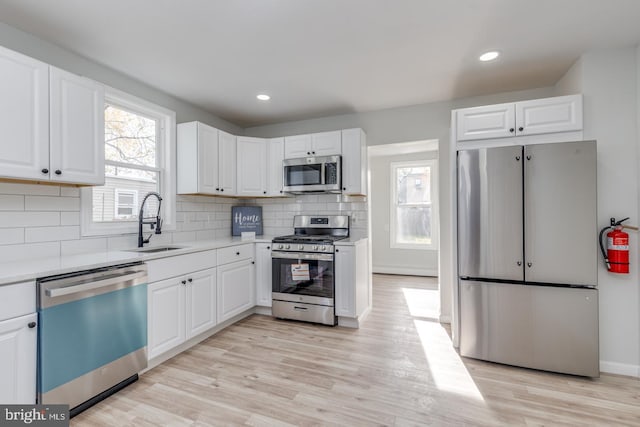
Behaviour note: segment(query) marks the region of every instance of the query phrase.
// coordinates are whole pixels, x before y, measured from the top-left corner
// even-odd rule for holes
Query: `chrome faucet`
[[[144,243],[149,243],[152,233],[145,239],[143,237],[143,225],[146,224],[150,225],[151,230],[153,230],[155,225],[155,234],[161,234],[162,220],[160,216],[160,210],[161,206],[162,198],[157,192],[148,192],[145,196],[141,204],[139,215],[139,224],[138,243],[138,247],[143,247]],[[144,207],[145,203],[150,196],[155,196],[159,201],[157,214],[153,220],[153,218],[145,220],[143,216]]]

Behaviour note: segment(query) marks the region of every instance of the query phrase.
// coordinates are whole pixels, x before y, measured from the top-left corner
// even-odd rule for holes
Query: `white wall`
[[[450,322],[452,307],[452,294],[453,266],[451,256],[451,231],[454,226],[454,218],[449,208],[452,194],[449,165],[450,115],[452,109],[481,105],[549,97],[554,95],[554,87],[503,93],[491,95],[403,107],[353,114],[349,114],[247,128],[245,134],[251,136],[274,137],[357,127],[364,129],[367,134],[367,142],[368,146],[410,141],[431,140],[440,140],[438,169],[439,177],[440,210],[439,215],[441,228],[440,237],[440,252],[439,269],[440,275],[441,321]]]
[[[376,189],[370,196],[371,201],[372,248],[373,272],[438,276],[438,250],[416,250],[391,248],[389,236],[390,222],[391,189],[390,180],[390,162],[437,159],[438,155],[437,151],[425,151],[411,154],[397,155],[369,156],[369,167],[371,179],[371,187]]]

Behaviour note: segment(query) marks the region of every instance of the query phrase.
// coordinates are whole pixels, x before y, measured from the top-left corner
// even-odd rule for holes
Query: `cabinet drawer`
[[[216,249],[194,253],[147,261],[148,273],[148,282],[151,283],[169,278],[187,274],[204,269],[211,268],[216,266]]]
[[[36,312],[36,302],[35,281],[2,286],[0,286],[0,321]]]
[[[254,257],[254,244],[244,244],[235,246],[218,249],[217,258],[217,264],[220,265],[242,260],[249,259]]]

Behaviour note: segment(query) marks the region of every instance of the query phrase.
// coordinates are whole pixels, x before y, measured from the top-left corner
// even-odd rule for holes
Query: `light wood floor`
[[[254,315],[228,328],[186,352],[149,371],[136,383],[74,418],[71,424],[75,426],[230,425],[383,425],[486,426],[507,425],[548,426],[552,425],[585,426],[640,425],[640,383],[637,379],[605,375],[595,380],[528,370],[462,358],[452,349],[447,329],[432,319],[437,311],[437,292],[435,279],[382,275],[374,277],[374,309],[361,329],[335,328],[276,320],[266,316]]]

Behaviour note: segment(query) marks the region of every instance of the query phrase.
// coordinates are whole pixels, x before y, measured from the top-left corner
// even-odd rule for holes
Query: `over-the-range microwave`
[[[333,156],[321,156],[292,159],[283,160],[283,173],[284,191],[293,194],[312,192],[341,193],[341,156],[335,155]]]

